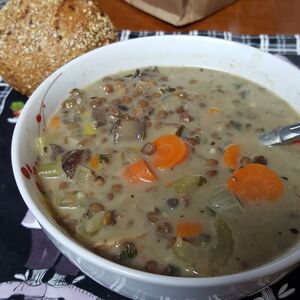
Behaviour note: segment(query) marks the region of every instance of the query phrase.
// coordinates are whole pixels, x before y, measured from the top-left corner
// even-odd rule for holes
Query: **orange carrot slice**
[[[227,181],[227,185],[232,192],[242,201],[261,201],[265,200],[274,201],[279,200],[282,196],[284,191],[284,187],[282,182],[279,176],[272,170],[264,165],[259,164],[251,163],[242,168],[235,171],[232,175],[228,177]]]
[[[172,167],[180,163],[187,158],[189,149],[186,143],[179,137],[175,135],[163,135],[154,141],[154,145],[156,146],[156,151],[154,155],[154,159],[153,163],[155,167],[163,169]]]
[[[59,128],[60,126],[61,120],[59,116],[53,116],[50,121],[49,123],[50,127],[55,128]]]
[[[176,228],[176,236],[179,237],[186,238],[191,237],[195,237],[199,235],[202,231],[202,225],[199,223],[177,223]]]
[[[92,156],[91,157],[89,161],[89,164],[91,168],[97,171],[98,169],[99,171],[100,165],[100,159],[99,154],[96,154]]]
[[[241,153],[241,147],[237,144],[230,144],[230,145],[226,147],[224,153],[223,158],[224,164],[228,167],[232,169],[237,169],[238,165],[238,161],[240,157]]]
[[[123,173],[124,176],[126,180],[132,183],[145,182],[153,182],[157,181],[157,177],[155,175],[150,169],[146,162],[142,159],[141,159],[127,166]]]

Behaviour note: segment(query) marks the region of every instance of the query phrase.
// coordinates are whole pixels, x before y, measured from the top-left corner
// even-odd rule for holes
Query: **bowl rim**
[[[20,172],[21,166],[20,158],[18,153],[22,147],[21,143],[23,127],[23,123],[26,122],[26,117],[27,113],[33,106],[39,91],[48,87],[50,82],[66,69],[78,63],[83,59],[95,52],[105,51],[113,48],[126,47],[126,44],[139,44],[145,41],[150,41],[157,42],[170,39],[172,40],[187,41],[194,40],[205,43],[216,44],[224,47],[233,46],[238,48],[242,51],[250,51],[267,57],[271,57],[279,62],[284,63],[286,67],[296,69],[300,76],[300,71],[296,66],[285,61],[271,54],[241,43],[211,37],[184,35],[164,35],[162,36],[151,36],[117,42],[95,49],[80,56],[70,61],[58,69],[43,81],[30,97],[25,105],[14,130],[11,149],[11,157],[14,176],[19,190],[24,201],[37,220],[46,231],[67,249],[71,249],[72,252],[88,261],[89,263],[94,264],[103,269],[134,279],[147,283],[158,283],[161,285],[175,285],[181,287],[200,287],[225,286],[253,280],[279,272],[284,270],[300,261],[300,252],[299,250],[284,257],[279,256],[277,259],[249,270],[233,274],[211,277],[178,277],[154,274],[124,266],[99,256],[82,246],[61,230],[57,229],[39,209],[30,196]]]

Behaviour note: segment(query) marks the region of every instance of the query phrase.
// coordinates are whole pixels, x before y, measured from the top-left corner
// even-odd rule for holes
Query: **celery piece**
[[[212,275],[209,262],[207,258],[209,254],[210,248],[203,246],[196,246],[178,237],[172,248],[172,252],[177,259],[182,262],[190,269],[195,271],[200,274],[204,276],[208,276]]]
[[[234,243],[232,232],[229,226],[223,219],[218,217],[215,222],[217,238],[217,242],[215,246],[211,249],[210,254],[210,261],[212,268],[216,270],[217,271],[220,267],[225,265],[232,254],[233,253]]]
[[[88,216],[84,215],[80,221],[80,222],[76,229],[77,232],[84,237],[86,236],[87,237],[96,234],[101,228],[103,223],[104,211],[101,211],[97,213],[90,218]]]
[[[96,129],[93,127],[92,122],[88,121],[84,121],[83,124],[83,133],[87,136],[95,135],[96,133]]]
[[[63,173],[62,168],[60,163],[56,161],[57,162],[47,164],[39,165],[37,167],[37,172],[39,176],[45,178],[58,177]]]
[[[62,194],[61,194],[54,197],[56,206],[63,209],[74,209],[81,208],[79,207],[85,208],[87,204],[87,200],[85,194],[81,192],[67,192]]]
[[[183,176],[174,181],[174,184],[173,184],[175,192],[180,195],[190,195],[194,193],[198,188],[200,186],[201,186],[206,183],[206,179],[202,176],[196,175],[187,175]]]
[[[196,247],[189,243],[183,240],[180,240],[180,242],[177,241],[172,248],[172,251],[175,256],[186,264],[190,266],[193,266],[198,258],[197,247]]]
[[[80,165],[77,167],[76,174],[76,180],[81,181],[93,181],[95,179],[93,173],[89,168]]]
[[[82,128],[84,135],[88,136],[95,135],[96,133],[96,129],[93,125],[93,121],[91,115],[92,114],[88,111],[86,111],[82,113]]]
[[[237,198],[226,188],[225,187],[217,190],[210,194],[208,201],[208,206],[217,213],[219,214],[223,214],[227,213],[232,214],[239,214],[243,213],[243,208],[241,204]]]
[[[45,152],[44,150],[46,146],[46,141],[45,137],[41,136],[39,137],[37,137],[36,140],[36,145],[39,155],[42,156],[46,153]]]

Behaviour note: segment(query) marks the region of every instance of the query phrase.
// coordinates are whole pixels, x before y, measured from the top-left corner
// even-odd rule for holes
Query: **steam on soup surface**
[[[233,273],[249,269],[266,263],[289,249],[298,241],[300,214],[299,162],[300,144],[270,147],[260,145],[257,137],[262,131],[299,121],[299,115],[283,101],[265,89],[249,81],[217,71],[197,68],[163,68],[151,67],[104,78],[82,90],[74,89],[49,122],[43,136],[39,137],[38,174],[47,199],[58,221],[77,240],[96,253],[119,263],[150,272],[178,276],[213,276]]]

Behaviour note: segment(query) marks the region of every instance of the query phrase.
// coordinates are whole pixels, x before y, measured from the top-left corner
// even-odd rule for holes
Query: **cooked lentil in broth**
[[[238,77],[214,70],[195,68],[164,68],[150,67],[104,78],[82,90],[74,89],[49,122],[43,136],[38,138],[38,174],[46,197],[58,221],[74,238],[99,255],[128,266],[150,272],[176,276],[216,276],[243,271],[263,264],[282,254],[293,246],[299,240],[300,208],[299,166],[300,144],[268,147],[259,144],[258,136],[261,132],[299,121],[299,115],[283,101],[262,87]]]

